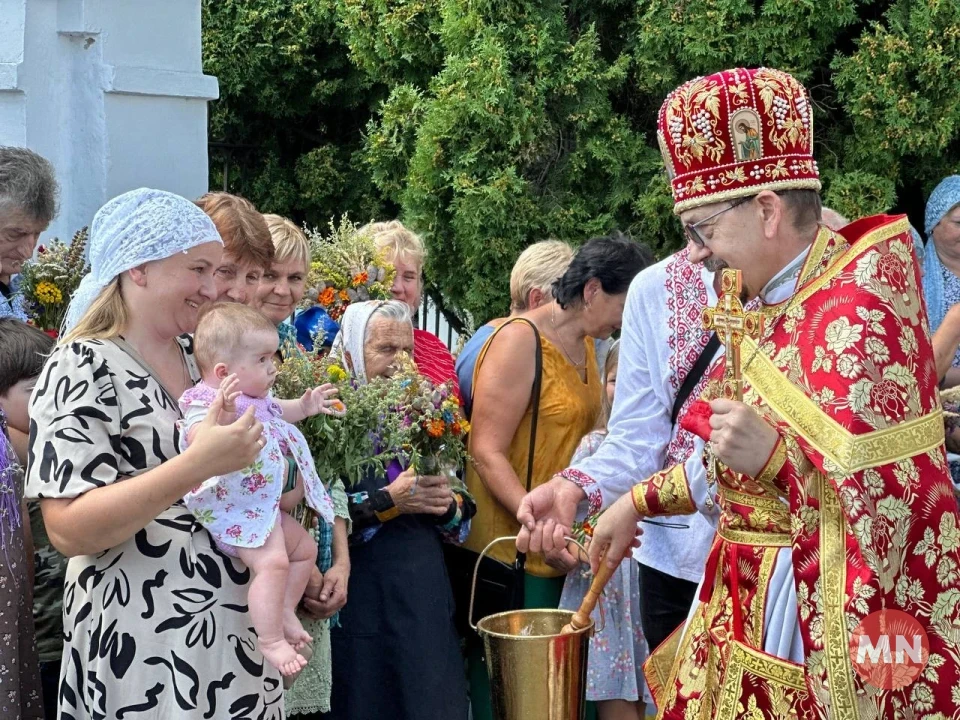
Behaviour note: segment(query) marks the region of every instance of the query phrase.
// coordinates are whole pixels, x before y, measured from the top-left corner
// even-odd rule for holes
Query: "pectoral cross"
[[[740,297],[742,289],[741,271],[728,268],[724,268],[721,277],[721,291],[716,307],[704,309],[702,319],[704,329],[716,331],[725,348],[725,365],[722,389],[724,398],[742,401],[743,392],[740,362],[740,346],[744,336],[759,337],[762,325],[762,315],[755,311],[744,311]]]

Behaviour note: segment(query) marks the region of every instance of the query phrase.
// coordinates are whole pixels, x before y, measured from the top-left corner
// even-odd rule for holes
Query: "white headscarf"
[[[372,315],[383,305],[385,301],[366,301],[349,304],[341,320],[341,328],[334,340],[331,349],[331,356],[340,359],[347,368],[351,367],[355,378],[362,383],[367,382],[364,358],[364,345],[367,325]],[[350,354],[350,364],[346,360],[346,353]]]
[[[222,241],[212,221],[201,209],[183,197],[164,191],[142,188],[120,195],[107,202],[96,214],[92,223],[87,248],[91,269],[74,293],[67,311],[61,335],[70,331],[80,320],[96,298],[113,280],[124,272],[147,262],[163,259],[205,243]]]

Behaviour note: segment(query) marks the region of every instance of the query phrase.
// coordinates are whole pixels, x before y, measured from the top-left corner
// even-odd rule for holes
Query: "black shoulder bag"
[[[474,617],[479,618],[509,610],[520,609],[524,606],[524,573],[526,554],[518,552],[513,564],[507,564],[487,556],[482,559],[477,575],[474,608]],[[461,636],[466,637],[474,634],[470,627],[468,615],[471,586],[478,553],[458,546],[445,545],[444,550],[456,606],[455,623]],[[533,323],[524,318],[516,318],[501,325],[488,342],[506,325],[517,321],[527,323],[535,334],[536,343],[535,362],[535,374],[532,389],[532,405],[529,448],[525,486],[528,494],[532,488],[533,471],[542,381],[542,345],[539,331]]]

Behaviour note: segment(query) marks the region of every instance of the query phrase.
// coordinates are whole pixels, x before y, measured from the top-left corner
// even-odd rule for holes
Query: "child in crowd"
[[[51,347],[51,339],[39,330],[11,317],[0,318],[0,716],[6,720],[40,719],[44,718],[31,596],[33,558],[29,526],[23,500],[23,469],[9,439],[8,428],[25,434],[29,432],[28,406],[31,393]]]
[[[299,651],[312,639],[304,630],[295,612],[316,561],[317,547],[307,532],[285,511],[303,500],[328,523],[333,524],[334,505],[317,475],[305,438],[292,424],[315,414],[337,414],[342,405],[335,399],[336,389],[328,384],[312,389],[296,400],[275,400],[270,393],[277,373],[274,357],[280,340],[275,325],[258,311],[237,303],[216,303],[202,313],[194,336],[195,352],[203,380],[180,398],[184,429],[182,442],[185,447],[219,395],[223,403],[219,424],[260,421],[264,427],[260,455],[252,465],[239,472],[211,478],[183,498],[187,506],[225,554],[237,557],[249,567],[253,575],[248,592],[249,610],[263,656],[288,677],[305,667],[306,659]],[[288,478],[295,475],[295,490],[285,494],[281,508],[281,495]]]
[[[597,702],[598,720],[639,720],[644,717],[645,704],[644,700],[645,686],[641,667],[647,655],[647,645],[640,625],[639,602],[638,566],[634,558],[626,558],[607,583],[601,602],[604,620],[601,624],[599,608],[593,612],[593,621],[600,630],[591,638],[588,665],[586,699]],[[597,428],[583,438],[572,459],[571,466],[595,453],[606,435],[615,392],[619,352],[619,342],[611,345],[605,360],[603,379],[604,396]],[[592,581],[588,567],[573,569],[566,578],[560,604],[560,609],[577,610]],[[597,519],[593,516],[575,524],[574,533],[581,541],[587,538]]]

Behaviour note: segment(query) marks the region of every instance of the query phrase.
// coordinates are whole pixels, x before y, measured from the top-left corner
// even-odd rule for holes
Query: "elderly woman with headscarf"
[[[446,477],[417,476],[412,468],[403,470],[399,459],[389,465],[384,476],[372,472],[357,486],[350,488],[350,512],[353,526],[350,538],[351,569],[348,603],[340,613],[340,626],[332,629],[334,678],[331,716],[338,718],[366,718],[466,720],[467,714],[466,681],[453,618],[454,606],[442,553],[441,534],[456,535],[473,512],[473,504],[465,490],[452,486]],[[357,383],[393,374],[399,354],[413,351],[413,335],[409,308],[404,302],[367,302],[351,304],[343,318],[341,333],[334,342],[333,353],[341,357]]]
[[[180,498],[210,477],[242,469],[258,455],[263,427],[249,411],[228,426],[218,423],[222,399],[218,397],[189,450],[178,452],[179,396],[200,378],[188,336],[196,327],[200,306],[215,299],[214,271],[221,263],[222,242],[211,220],[190,201],[164,191],[137,189],[110,200],[94,217],[89,238],[90,270],[71,300],[61,341],[45,365],[31,399],[30,460],[25,494],[38,499],[52,544],[69,558],[63,607],[65,642],[59,689],[60,718],[118,718],[132,715],[144,719],[236,717],[283,718],[281,676],[259,655],[246,604],[248,569],[220,551],[182,503]]]
[[[960,384],[960,294],[960,175],[944,177],[928,198],[925,215],[925,230],[927,237],[923,260],[923,287],[931,333],[935,333],[933,340],[938,372],[944,387]]]

